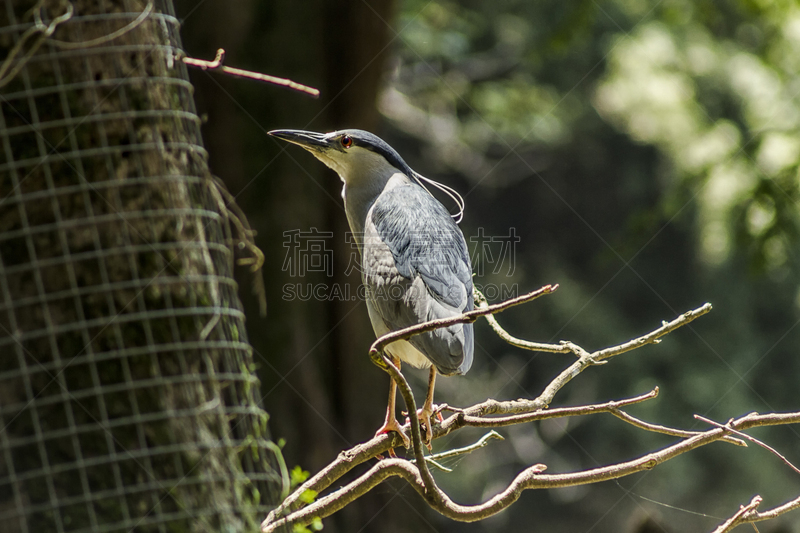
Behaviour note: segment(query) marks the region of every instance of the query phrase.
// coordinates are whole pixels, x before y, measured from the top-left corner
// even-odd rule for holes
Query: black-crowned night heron
[[[469,257],[464,236],[447,210],[425,187],[425,183],[435,186],[457,201],[463,213],[463,201],[452,189],[423,177],[411,169],[393,148],[373,134],[362,130],[348,129],[325,134],[296,130],[271,130],[271,135],[303,147],[336,172],[344,183],[342,193],[347,218],[362,259],[362,280],[366,288],[366,303],[374,332],[378,336],[423,322],[457,315],[473,309],[472,276]],[[459,324],[415,336],[406,341],[397,341],[387,346],[386,351],[398,368],[401,360],[418,368],[430,368],[428,394],[418,415],[426,427],[426,442],[430,442],[432,428],[430,418],[434,412],[433,397],[436,372],[446,375],[462,374],[468,371],[473,361],[474,337],[472,324]],[[376,434],[395,430],[409,443],[395,417],[395,382],[391,381],[386,421]]]

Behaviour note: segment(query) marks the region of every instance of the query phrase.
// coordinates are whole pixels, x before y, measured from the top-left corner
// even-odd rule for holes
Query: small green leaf
[[[301,494],[299,498],[303,503],[308,504],[313,503],[319,493],[311,489],[307,489]]]
[[[299,465],[292,468],[290,475],[290,482],[292,487],[295,487],[301,484],[307,480],[310,474],[308,471],[304,471]]]

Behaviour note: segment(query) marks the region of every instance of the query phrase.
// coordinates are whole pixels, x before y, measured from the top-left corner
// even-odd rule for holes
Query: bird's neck
[[[342,195],[349,224],[359,248],[361,248],[361,236],[363,235],[366,218],[370,210],[380,194],[385,191],[404,184],[410,183],[410,179],[394,168],[392,171],[370,176],[370,179],[350,179],[344,180]]]

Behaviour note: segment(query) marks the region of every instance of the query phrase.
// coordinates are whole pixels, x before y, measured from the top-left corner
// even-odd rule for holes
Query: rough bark
[[[21,68],[0,91],[0,356],[0,531],[78,531],[103,530],[243,531],[256,525],[260,506],[276,494],[279,481],[272,470],[265,413],[259,406],[254,366],[233,275],[232,236],[224,202],[208,169],[185,69],[173,59],[180,46],[170,1],[75,0],[73,17],[59,25],[50,37],[25,33],[34,24],[35,2],[7,2],[0,15],[0,57],[7,57],[22,39],[16,59]],[[67,4],[52,0],[40,14],[45,26],[67,9]],[[135,25],[136,15],[154,7],[151,13]]]

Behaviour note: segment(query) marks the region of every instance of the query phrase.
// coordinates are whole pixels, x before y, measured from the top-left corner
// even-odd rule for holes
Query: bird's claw
[[[397,455],[393,448],[389,448],[387,452],[390,458],[397,458]],[[378,454],[374,457],[379,460],[383,460],[384,456],[382,454]]]
[[[402,439],[405,447],[407,449],[411,447],[411,443],[409,437],[405,433],[397,420],[393,416],[390,420],[386,420],[383,425],[376,431],[375,436],[379,436],[379,435],[393,431],[397,432]],[[390,456],[393,452],[390,448]]]
[[[439,406],[433,405],[428,409],[425,406],[417,411],[417,417],[425,425],[425,434],[423,438],[423,441],[430,452],[431,448],[433,428],[431,420],[432,415],[435,415],[438,422],[442,422],[443,420]]]
[[[445,406],[432,405],[430,409],[426,410],[424,407],[417,410],[417,417],[420,421],[421,425],[425,428],[424,434],[422,439],[429,451],[431,450],[432,434],[432,429],[431,416],[436,415],[437,422],[443,422],[443,416],[441,415],[441,411]],[[406,417],[406,421],[409,423],[408,412],[404,410],[401,414]]]
[[[425,427],[425,433],[422,440],[430,452],[432,449],[431,443],[432,441],[432,426],[430,416],[430,414],[423,413],[422,410],[418,411],[418,416],[424,425]]]

